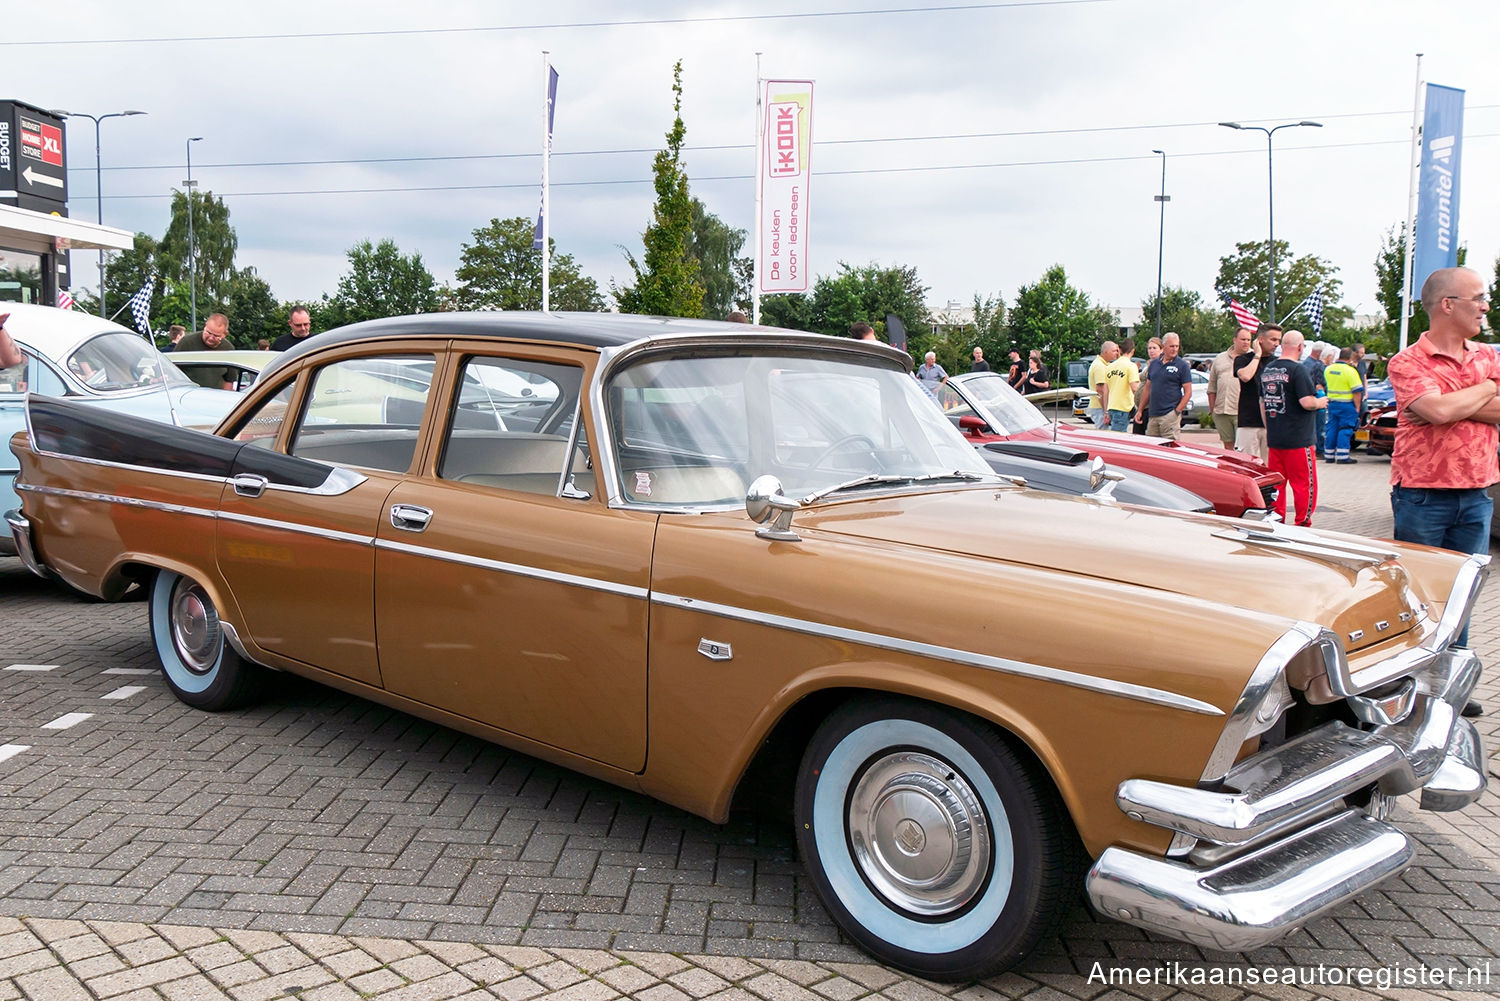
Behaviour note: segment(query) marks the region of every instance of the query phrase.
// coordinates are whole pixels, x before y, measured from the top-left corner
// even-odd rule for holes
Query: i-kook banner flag
[[[761,194],[761,241],[755,265],[760,292],[807,292],[810,286],[807,262],[813,87],[813,81],[766,80],[764,96],[764,139],[759,152],[758,182]]]
[[[1457,265],[1461,149],[1462,145],[1464,91],[1428,83],[1426,90],[1419,183],[1418,212],[1415,227],[1413,282],[1414,295],[1433,271]]]

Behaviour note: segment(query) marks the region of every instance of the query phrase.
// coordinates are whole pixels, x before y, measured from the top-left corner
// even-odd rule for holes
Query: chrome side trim
[[[376,539],[372,536],[316,527],[275,519],[265,518],[233,512],[217,511],[210,515],[224,521],[256,526],[366,546],[372,545]]]
[[[1104,679],[1058,669],[870,632],[840,627],[653,591],[650,595],[651,603],[828,638],[901,653],[906,653],[1019,676],[1036,678],[1087,690],[1209,716],[1222,716],[1223,711],[1209,703],[1168,691]]]
[[[1142,855],[1116,847],[1107,848],[1087,875],[1086,890],[1094,907],[1107,916],[1181,940],[1220,951],[1245,952],[1273,942],[1321,914],[1402,872],[1416,856],[1415,845],[1405,833],[1386,822],[1349,810],[1281,842],[1208,869]]]
[[[28,484],[16,483],[16,490],[52,496],[59,496],[144,509],[159,510],[171,513],[210,518],[218,517],[217,512],[191,506],[158,501],[150,501],[118,495]]]
[[[634,598],[647,598],[650,592],[645,588],[501,561],[478,557],[386,539],[374,539],[376,548],[514,575]]]

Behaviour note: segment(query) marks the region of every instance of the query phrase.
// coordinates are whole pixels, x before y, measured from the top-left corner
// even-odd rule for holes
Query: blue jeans
[[[1445,548],[1466,554],[1485,554],[1489,553],[1490,531],[1493,503],[1483,488],[1459,489],[1417,488],[1393,486],[1391,493],[1395,540]],[[1456,643],[1460,646],[1467,646],[1468,626],[1467,621]]]
[[[1122,433],[1127,432],[1130,414],[1130,411],[1112,409],[1108,411],[1108,419],[1107,426],[1110,430]]]

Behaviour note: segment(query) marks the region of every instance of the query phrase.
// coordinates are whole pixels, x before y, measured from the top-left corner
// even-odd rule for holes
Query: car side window
[[[255,447],[270,449],[275,447],[277,437],[284,422],[290,405],[295,380],[289,379],[275,394],[267,399],[241,423],[232,435],[234,440],[246,442]]]
[[[562,474],[565,466],[579,489],[591,490],[590,459],[583,441],[569,445],[583,372],[576,366],[513,358],[471,357],[465,361],[443,444],[437,475],[444,479],[536,494],[556,495],[563,483]]]
[[[21,364],[0,370],[0,394],[23,394],[29,392],[50,396],[65,396],[68,390],[60,377],[44,362],[37,357],[30,349],[22,348],[23,360]]]
[[[401,472],[410,468],[430,390],[435,361],[432,354],[413,355],[382,355],[347,359],[327,364],[313,373],[289,454],[337,465],[347,465]]]

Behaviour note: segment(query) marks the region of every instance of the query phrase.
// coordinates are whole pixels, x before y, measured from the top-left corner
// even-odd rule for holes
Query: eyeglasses
[[[1453,295],[1443,297],[1444,301],[1451,300],[1459,300],[1470,301],[1478,304],[1485,305],[1489,304],[1490,300],[1489,294],[1482,293],[1472,297],[1465,297]]]

